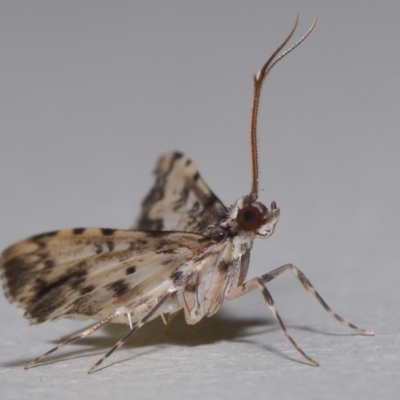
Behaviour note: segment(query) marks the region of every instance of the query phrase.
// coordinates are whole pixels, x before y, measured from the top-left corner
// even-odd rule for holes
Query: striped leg
[[[94,325],[90,327],[83,332],[69,339],[64,341],[55,347],[38,357],[32,361],[25,365],[25,370],[33,367],[43,359],[54,352],[61,348],[80,340],[90,335],[102,327],[110,322],[120,314],[116,312]]]
[[[158,301],[156,305],[139,321],[111,348],[107,353],[88,370],[88,374],[95,372],[102,363],[116,350],[123,346],[126,341],[141,327],[152,318],[169,297],[171,293],[168,293]]]
[[[298,279],[304,288],[306,290],[312,293],[329,314],[344,325],[363,335],[373,336],[374,332],[360,328],[345,320],[333,311],[322,298],[305,275],[295,266],[291,264],[286,264],[278,268],[257,278],[252,279],[226,294],[226,299],[231,300],[240,297],[253,290],[258,289],[260,290],[264,298],[266,304],[279,324],[283,332],[289,341],[291,342],[295,349],[313,365],[319,365],[317,362],[305,354],[303,350],[299,347],[289,334],[275,306],[274,300],[265,285],[266,284],[287,270],[291,270]]]

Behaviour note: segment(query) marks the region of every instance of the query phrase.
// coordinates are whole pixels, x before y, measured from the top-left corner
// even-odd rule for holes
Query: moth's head
[[[266,238],[272,235],[279,218],[280,211],[273,200],[269,209],[263,204],[257,201],[251,196],[246,196],[237,201],[230,209],[230,216],[232,219],[236,228],[244,233],[252,233],[256,236],[262,238]]]

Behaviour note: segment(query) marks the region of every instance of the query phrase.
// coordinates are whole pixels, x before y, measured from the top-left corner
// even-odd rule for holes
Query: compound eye
[[[239,211],[236,218],[237,223],[240,228],[246,231],[254,231],[261,227],[263,223],[264,219],[263,213],[262,213],[256,208],[252,206],[247,206]]]

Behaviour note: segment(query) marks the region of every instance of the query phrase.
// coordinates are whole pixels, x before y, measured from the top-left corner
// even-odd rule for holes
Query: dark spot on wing
[[[48,259],[48,261],[47,259],[44,263],[45,265],[45,269],[51,269],[54,265],[55,264],[53,260]]]
[[[211,239],[213,242],[218,243],[226,239],[226,238],[234,235],[235,234],[229,230],[231,229],[223,228],[222,228],[218,226],[211,226],[202,231],[201,234]]]
[[[193,176],[193,180],[196,181],[200,178],[200,176],[199,172],[196,171],[195,175]]]
[[[217,197],[214,193],[211,192],[209,197],[205,200],[204,205],[205,208],[211,207],[218,201],[219,201]]]
[[[49,232],[33,236],[30,239],[41,248],[43,249],[47,247],[47,244],[46,239],[48,239],[48,238],[56,235],[60,232],[58,231],[53,231]]]
[[[115,233],[116,229],[108,228],[101,228],[101,231],[103,235],[108,236],[113,235]]]
[[[95,315],[99,312],[99,304],[100,303],[91,301],[91,297],[88,293],[87,295],[81,297],[74,301],[69,307],[66,312],[66,315],[84,315],[89,317]]]
[[[158,219],[154,220],[148,220],[151,221],[153,231],[154,230],[162,230],[163,228],[163,220],[161,219]]]
[[[150,219],[147,215],[147,213],[144,213],[141,217],[139,222],[138,223],[138,229],[141,230],[162,230],[163,228],[163,223],[162,219]],[[151,200],[150,202],[149,200],[149,204],[148,209],[153,204],[153,200]],[[147,208],[147,205],[143,203],[143,208]],[[163,192],[161,197],[162,198],[163,196]]]
[[[129,286],[125,281],[124,279],[121,279],[106,285],[106,288],[112,290],[114,293],[114,297],[117,298],[122,296],[128,292],[129,290]]]
[[[177,160],[183,157],[183,153],[179,152],[174,152],[174,154],[172,158],[172,162],[173,161]],[[189,162],[191,161],[189,160],[188,160]]]
[[[35,293],[34,302],[42,300],[52,292],[57,291],[65,285],[68,284],[71,288],[76,289],[80,287],[84,282],[86,278],[87,272],[83,262],[67,270],[64,274],[60,276],[55,280],[50,282],[44,279],[39,277],[35,280],[34,289]]]
[[[31,240],[36,241],[40,241],[42,239],[53,236],[57,235],[59,231],[50,231],[52,232],[48,232],[32,236],[31,239]]]
[[[5,285],[7,289],[10,300],[15,300],[18,295],[23,289],[24,287],[31,279],[32,270],[35,266],[31,263],[26,261],[25,257],[15,257],[3,263],[4,277],[6,283]]]
[[[163,248],[165,249],[160,248],[160,249],[155,251],[156,254],[174,254],[176,253],[176,249],[169,249]]]
[[[164,247],[165,247],[167,242],[165,240],[161,239],[160,239],[157,244],[156,246],[156,250],[160,250]]]
[[[151,210],[154,206],[156,204],[164,198],[167,179],[171,171],[174,167],[175,162],[183,157],[183,154],[179,152],[175,152],[170,156],[164,155],[159,160],[155,170],[156,182],[142,202],[142,211],[136,225],[139,230],[163,230],[163,223],[162,219],[154,219],[149,216]],[[168,166],[165,165],[166,157],[168,157]],[[186,163],[190,163],[189,159]]]
[[[84,295],[91,292],[95,289],[95,286],[94,285],[90,285],[85,287],[84,287],[79,290],[81,291],[79,291],[81,295]]]
[[[72,268],[67,269],[64,273],[51,280],[48,274],[48,269],[54,267],[54,262],[47,258],[48,254],[43,254],[42,260],[30,261],[29,257],[15,257],[4,263],[3,267],[7,296],[12,300],[20,301],[23,307],[27,310],[25,314],[31,321],[38,323],[48,320],[50,315],[65,304],[68,300],[67,295],[69,288],[81,288],[85,281],[87,273],[87,267],[83,261]],[[44,263],[44,268],[39,270],[37,264]],[[31,285],[31,289],[27,291],[27,284]]]
[[[161,262],[161,265],[164,266],[168,266],[175,263],[176,261],[176,259],[175,258],[172,258],[165,260]]]
[[[43,279],[39,277],[37,278],[36,278],[34,287],[35,291],[40,292],[48,285],[48,282],[47,282]]]
[[[218,265],[218,271],[224,273],[228,270],[230,264],[225,262],[223,259]]]
[[[108,248],[109,252],[112,252],[114,248],[115,245],[114,242],[110,241],[107,241],[106,244]]]
[[[125,272],[126,272],[126,275],[130,275],[134,273],[136,271],[136,267],[135,266],[131,266],[127,268]]]
[[[73,230],[73,234],[78,235],[82,234],[85,230],[85,228],[74,228]]]
[[[50,314],[51,314],[64,305],[67,300],[67,297],[63,290],[55,290],[57,291],[52,291],[47,294],[46,297],[35,302],[32,306],[28,308],[25,314],[26,317],[32,320],[33,319],[35,323],[40,323],[44,322],[48,319]]]
[[[129,247],[129,251],[139,251],[143,249],[143,247],[147,245],[148,241],[146,240],[139,239],[137,240],[130,241]]]
[[[35,295],[32,301],[32,307],[29,308],[26,313],[27,317],[35,320],[40,323],[48,319],[50,314],[51,314],[64,305],[67,301],[66,289],[67,285],[74,289],[78,289],[84,284],[87,273],[84,262],[83,262],[69,269],[57,279],[51,282],[49,282],[41,278],[37,278],[34,285]]]
[[[191,212],[195,212],[194,213],[199,211],[200,207],[200,205],[198,201],[195,201],[193,204],[193,206]]]
[[[154,238],[158,238],[164,236],[166,233],[166,231],[160,231],[162,232],[155,230],[150,230],[145,232],[148,237]]]
[[[103,251],[102,245],[97,243],[96,245],[95,243],[95,251],[97,255],[101,254]]]
[[[174,272],[170,277],[171,280],[175,283],[180,279],[183,274],[183,272],[178,270],[179,271]]]
[[[85,261],[82,261],[67,272],[67,274],[70,278],[70,280],[69,284],[71,288],[76,289],[78,288],[85,282],[87,274],[87,265]]]

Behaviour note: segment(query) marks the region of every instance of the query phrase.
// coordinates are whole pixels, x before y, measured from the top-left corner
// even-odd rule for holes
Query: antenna
[[[297,13],[294,25],[288,36],[274,52],[266,62],[258,73],[254,75],[254,86],[253,99],[251,113],[250,135],[251,155],[252,181],[250,196],[255,200],[258,198],[258,180],[259,176],[258,161],[257,136],[257,120],[262,86],[266,76],[273,67],[283,58],[302,43],[311,33],[315,27],[319,16],[316,16],[311,26],[305,35],[302,37],[292,46],[279,55],[279,53],[292,37],[297,27],[299,19],[299,15]]]

